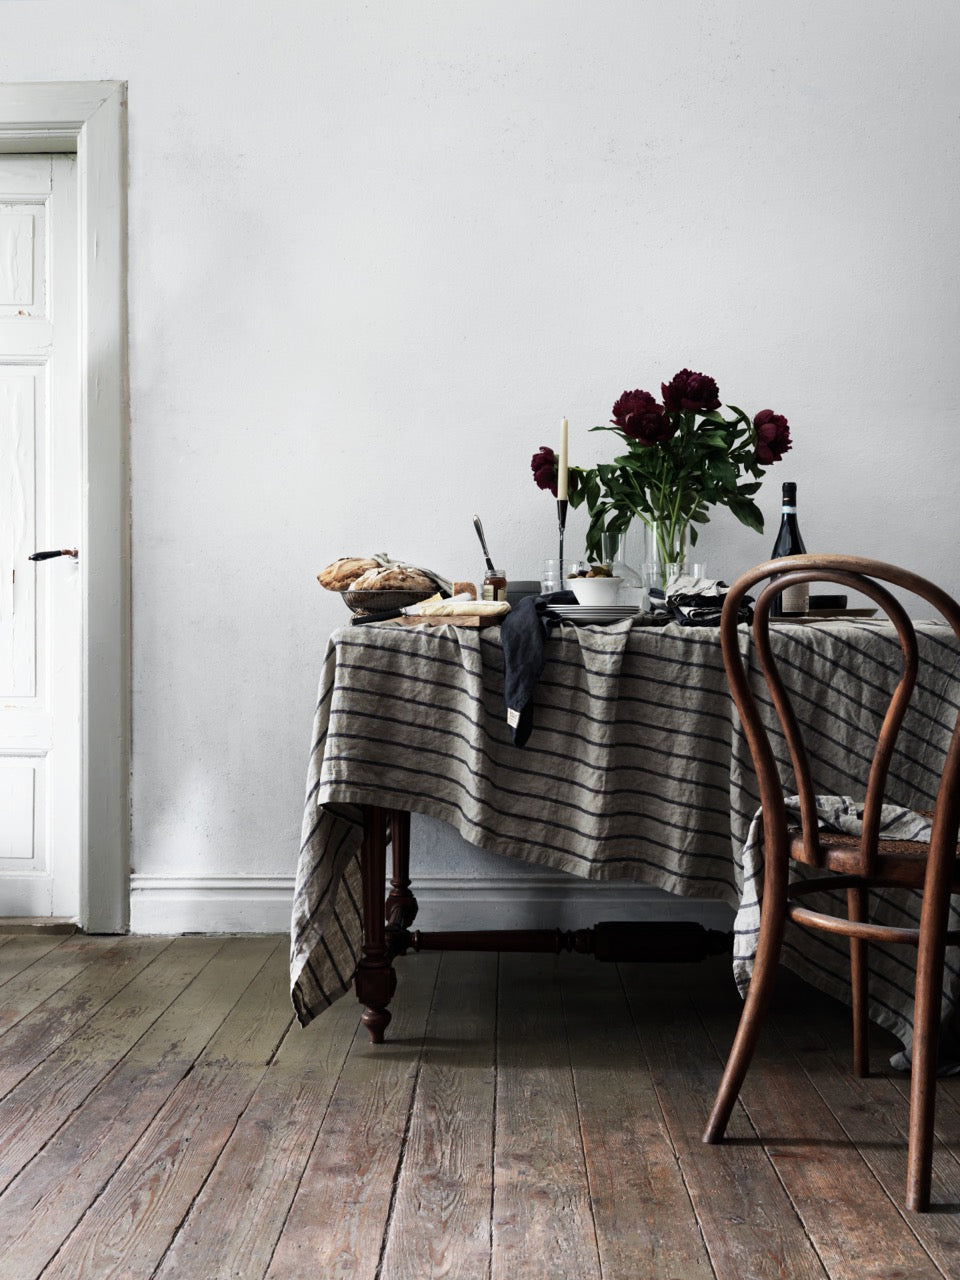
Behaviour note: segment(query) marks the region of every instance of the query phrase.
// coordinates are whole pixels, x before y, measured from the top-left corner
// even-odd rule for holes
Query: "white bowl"
[[[580,577],[568,578],[567,585],[574,593],[580,605],[612,605],[616,604],[622,580],[618,577],[598,577],[592,578]]]

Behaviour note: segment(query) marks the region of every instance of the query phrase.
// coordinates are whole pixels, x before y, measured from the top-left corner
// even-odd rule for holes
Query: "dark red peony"
[[[787,419],[767,408],[756,415],[753,423],[756,434],[756,458],[764,465],[769,465],[779,460],[791,447],[790,431]]]
[[[674,428],[661,406],[649,392],[637,389],[624,392],[613,407],[611,421],[627,435],[645,445],[659,444],[669,439],[674,432]]]
[[[557,457],[553,449],[547,446],[542,446],[533,456],[531,460],[531,468],[535,482],[541,489],[548,489],[556,498],[557,490]]]
[[[684,369],[675,375],[670,382],[662,385],[663,404],[669,413],[686,412],[705,413],[716,410],[720,407],[720,401],[718,387],[714,379],[704,374]]]

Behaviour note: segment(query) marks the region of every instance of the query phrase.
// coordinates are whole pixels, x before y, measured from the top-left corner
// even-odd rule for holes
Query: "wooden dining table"
[[[409,626],[388,622],[336,629],[327,642],[314,715],[292,919],[291,992],[297,1016],[304,1025],[354,985],[373,1041],[381,1041],[389,1020],[397,954],[440,946],[592,950],[620,959],[627,944],[619,931],[542,931],[513,939],[493,927],[462,936],[414,931],[417,903],[409,872],[410,812],[441,819],[476,846],[591,880],[639,882],[689,898],[719,900],[732,907],[732,972],[748,982],[759,917],[762,853],[744,847],[759,801],[749,753],[728,694],[716,626],[652,625],[637,617],[604,626],[557,623],[546,642],[544,669],[534,692],[532,733],[524,746],[515,745],[504,705],[504,657],[499,627]],[[774,645],[806,736],[817,790],[862,798],[883,697],[899,670],[899,649],[893,629],[878,620],[848,619],[781,622]],[[960,651],[946,626],[923,622],[917,626],[925,670],[890,771],[889,798],[906,807],[929,810],[960,699]],[[910,1045],[914,954],[890,954],[871,952],[870,1015]],[[848,1000],[847,953],[834,939],[789,932],[783,962],[821,989]],[[676,929],[641,921],[630,946],[645,959],[716,950],[726,942],[693,924]],[[877,919],[913,924],[919,909],[913,895],[893,890],[878,895]],[[960,967],[951,953],[944,985],[944,1017],[949,1021],[960,1000]],[[787,794],[793,789],[789,760],[770,707],[770,721]],[[743,626],[740,644],[751,649],[749,629]]]

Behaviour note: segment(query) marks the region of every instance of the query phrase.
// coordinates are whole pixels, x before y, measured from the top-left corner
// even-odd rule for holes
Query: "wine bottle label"
[[[782,514],[796,514],[798,508],[794,505],[782,505]]]
[[[802,583],[785,589],[781,596],[781,606],[784,613],[805,613],[809,606],[809,583]]]

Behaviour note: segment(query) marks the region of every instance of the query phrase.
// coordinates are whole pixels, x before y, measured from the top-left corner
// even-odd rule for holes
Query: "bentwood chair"
[[[764,872],[758,946],[747,997],[703,1141],[710,1144],[721,1140],[753,1054],[773,989],[787,918],[800,925],[850,939],[855,1073],[867,1075],[867,943],[905,943],[917,948],[906,1204],[912,1211],[930,1208],[935,1090],[946,945],[960,942],[960,931],[948,931],[950,895],[960,892],[957,843],[960,820],[960,720],[954,728],[937,789],[930,842],[881,839],[879,832],[888,768],[919,671],[918,641],[912,622],[885,583],[912,593],[936,609],[960,641],[960,607],[949,595],[918,575],[882,562],[836,555],[802,555],[765,562],[738,578],[726,597],[721,620],[721,643],[728,679],[759,782],[764,834]],[[881,725],[869,770],[860,836],[818,831],[814,790],[808,758],[771,643],[770,606],[789,586],[822,580],[868,596],[895,626],[902,656],[899,676]],[[789,825],[780,774],[738,639],[738,613],[745,593],[757,590],[753,631],[755,650],[790,754],[800,803],[800,826]],[[902,928],[870,922],[868,892],[873,888],[893,885],[922,891],[919,928]],[[805,894],[824,888],[846,890],[847,916],[812,910],[803,904]],[[812,877],[790,879],[792,861],[817,870]]]

